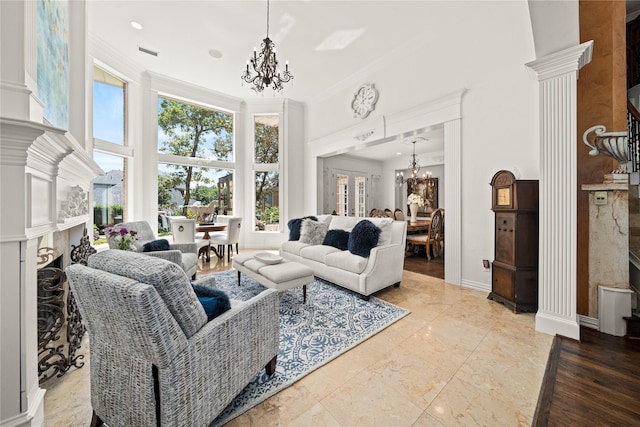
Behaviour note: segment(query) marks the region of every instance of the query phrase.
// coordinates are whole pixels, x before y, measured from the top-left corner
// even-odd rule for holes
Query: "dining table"
[[[426,217],[422,218],[417,218],[415,222],[411,221],[412,220],[407,220],[407,233],[422,232],[427,232],[430,226],[431,222],[430,217]]]
[[[210,240],[210,232],[224,231],[227,227],[227,223],[202,223],[200,224],[196,224],[195,231],[198,232],[204,232],[203,240]],[[211,258],[210,257],[210,250],[220,259],[223,257],[215,247],[211,247],[211,245],[207,245],[206,249],[209,253],[207,253],[207,259]]]

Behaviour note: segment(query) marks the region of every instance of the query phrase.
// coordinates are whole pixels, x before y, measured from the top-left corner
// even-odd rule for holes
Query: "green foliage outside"
[[[271,164],[278,163],[279,159],[279,146],[278,139],[279,125],[274,126],[257,122],[256,121],[254,130],[255,134],[255,163]],[[277,188],[279,184],[278,181],[279,174],[271,172],[258,172],[256,175],[256,203],[260,204],[263,199],[263,193],[269,189]]]
[[[218,200],[218,187],[215,185],[209,187],[202,185],[197,185],[192,194],[195,200],[199,200],[202,205],[206,205],[210,204],[214,200]]]
[[[257,225],[258,229],[263,230],[265,224],[277,224],[279,221],[279,211],[277,206],[273,206],[274,202],[273,195],[278,193],[279,181],[279,174],[273,171],[269,172],[256,172],[256,182],[255,195],[256,205]],[[279,126],[261,123],[256,121],[254,130],[255,134],[255,162],[265,164],[274,164],[279,162]]]
[[[99,230],[101,234],[103,229],[108,226],[110,226],[122,221],[123,215],[123,205],[119,204],[112,204],[106,205],[100,204],[95,204],[93,210],[94,208],[94,224]]]
[[[269,207],[265,209],[262,213],[262,220],[267,224],[275,224],[279,222],[279,211],[278,207],[272,206],[274,207]]]

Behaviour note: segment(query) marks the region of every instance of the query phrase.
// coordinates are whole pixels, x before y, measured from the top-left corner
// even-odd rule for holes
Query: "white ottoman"
[[[283,291],[297,287],[302,286],[303,290],[303,302],[306,303],[306,286],[314,280],[312,269],[300,263],[283,259],[283,260],[277,263],[271,264],[260,261],[254,257],[257,254],[265,254],[256,252],[252,253],[239,254],[234,256],[232,266],[238,271],[238,285],[240,286],[241,273],[255,280],[265,287]],[[278,257],[273,255],[274,259]]]

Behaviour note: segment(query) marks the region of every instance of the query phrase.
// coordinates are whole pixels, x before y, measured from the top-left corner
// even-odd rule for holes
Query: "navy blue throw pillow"
[[[348,245],[350,233],[347,231],[340,229],[333,229],[328,231],[323,242],[323,245],[331,246],[341,250],[348,250]]]
[[[354,227],[350,234],[348,244],[348,249],[352,254],[364,257],[368,257],[372,248],[373,248],[377,245],[381,229],[368,220],[361,220]]]
[[[206,286],[191,284],[198,299],[202,305],[209,321],[227,311],[231,308],[230,302],[228,296],[222,291],[218,289],[206,287]]]
[[[301,218],[293,219],[288,222],[288,226],[290,231],[289,236],[289,241],[296,241],[300,239],[300,233],[302,221],[305,219],[311,219],[317,222],[317,217],[313,216],[308,216]]]
[[[141,252],[159,251],[163,251],[170,250],[170,245],[167,239],[159,239],[158,240],[150,241],[144,244],[141,249]]]

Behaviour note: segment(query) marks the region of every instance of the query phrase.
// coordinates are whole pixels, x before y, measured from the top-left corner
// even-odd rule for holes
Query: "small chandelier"
[[[396,172],[396,181],[399,185],[403,185],[406,182],[410,184],[415,184],[418,177],[418,173],[421,167],[418,159],[415,153],[415,144],[420,140],[429,141],[425,138],[418,138],[412,142],[413,146],[413,153],[408,167],[411,171],[411,176],[405,180],[404,176],[403,171]],[[433,174],[429,171],[427,171],[423,174],[422,178],[431,178]]]
[[[269,37],[269,0],[267,0],[267,35],[261,45],[261,53],[257,54],[256,48],[254,48],[253,57],[246,63],[246,70],[241,76],[242,80],[253,85],[252,89],[257,93],[261,93],[266,88],[270,86],[274,91],[281,92],[284,88],[283,83],[286,83],[293,79],[293,75],[289,71],[288,61],[285,62],[285,69],[282,74],[278,66],[278,62],[276,58],[276,52],[275,45]]]

